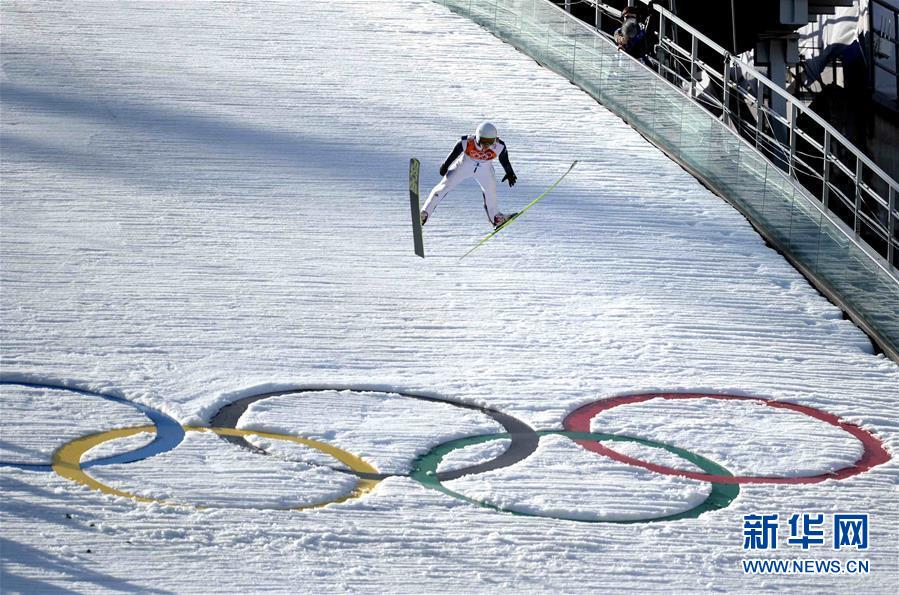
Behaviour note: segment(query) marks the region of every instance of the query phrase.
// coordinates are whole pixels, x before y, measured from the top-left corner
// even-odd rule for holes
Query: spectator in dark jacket
[[[624,51],[631,56],[643,62],[648,65],[649,61],[647,57],[650,49],[649,40],[645,26],[639,22],[635,11],[628,7],[622,14],[622,26],[614,32],[614,39],[620,51]]]

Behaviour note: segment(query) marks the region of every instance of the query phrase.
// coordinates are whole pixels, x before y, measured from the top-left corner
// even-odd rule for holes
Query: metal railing
[[[774,164],[783,169],[818,199],[827,213],[848,228],[854,240],[893,277],[899,280],[899,185],[887,174],[831,125],[807,107],[805,103],[774,83],[750,64],[740,59],[662,6],[653,5],[659,17],[657,53],[649,58],[659,74],[678,86],[690,97],[747,139]],[[620,20],[621,12],[599,0],[583,0],[596,8],[596,31],[607,37],[600,27],[601,15]],[[775,102],[786,106],[782,112],[771,107]]]
[[[663,54],[662,73],[623,53],[592,25],[580,20],[549,0],[433,0],[470,19],[583,89],[742,212],[774,247],[881,345],[889,356],[899,363],[899,282],[895,268],[872,249],[796,179],[808,160],[804,136],[815,140],[815,134],[790,124],[806,112],[794,101],[789,103],[788,117],[776,119],[765,103],[775,91],[766,89],[770,81],[731,56],[725,62],[731,67],[744,68],[742,85],[736,74],[720,65],[721,98],[709,92],[712,68],[702,36],[685,34],[683,38],[690,43],[686,52],[669,47]],[[830,193],[829,204],[842,204],[836,193],[857,196],[856,205],[871,194],[868,176],[879,173],[866,158],[851,153],[851,145],[817,116],[808,119],[821,128],[821,153],[828,158],[819,169]],[[742,98],[748,96],[757,102],[751,131],[742,130],[731,121],[738,111],[750,110]],[[887,205],[893,218],[890,231],[895,233],[896,185],[892,183]],[[845,149],[855,159],[855,166],[846,166],[836,153]],[[783,144],[776,135],[785,133]],[[591,161],[584,155],[585,167]]]
[[[604,35],[607,35],[603,28],[606,17],[610,17],[613,22],[621,23],[622,11],[616,8],[596,0],[579,0],[583,3],[594,7],[594,26],[597,32]],[[572,1],[566,0],[564,6],[565,10],[570,12]]]
[[[897,200],[899,184],[832,126],[798,99],[771,81],[751,65],[735,56],[667,10],[657,5],[653,8],[660,14],[659,39],[655,60],[659,74],[678,85],[684,92],[752,142],[764,155],[798,181],[819,200],[825,210],[850,228],[854,240],[859,241],[876,261],[881,262],[890,274],[899,280],[899,206]],[[670,29],[678,29],[678,37],[691,40],[689,49],[676,44]],[[771,108],[776,99],[786,107],[785,114]],[[718,56],[720,63],[710,64],[703,56]]]

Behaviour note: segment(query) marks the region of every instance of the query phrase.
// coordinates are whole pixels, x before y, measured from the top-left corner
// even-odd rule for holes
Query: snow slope
[[[493,408],[541,430],[561,430],[564,416],[585,403],[617,395],[658,391],[735,394],[802,403],[859,424],[896,452],[899,367],[874,353],[868,339],[760,239],[742,217],[587,95],[459,16],[427,0],[305,1],[276,3],[6,2],[2,4],[2,297],[2,380],[74,386],[123,396],[171,415],[183,424],[205,424],[222,406],[239,398],[298,387],[322,389],[251,404],[238,427],[306,436],[357,454],[386,474],[370,494],[311,511],[276,510],[314,503],[351,483],[327,455],[277,439],[251,440],[274,451],[267,458],[208,435],[189,431],[180,447],[141,462],[89,468],[90,475],[126,491],[200,507],[142,503],[94,491],[54,474],[2,468],[2,590],[307,591],[397,592],[782,590],[889,592],[899,579],[895,460],[845,480],[795,485],[744,484],[731,506],[690,519],[643,524],[597,524],[503,514],[428,489],[407,476],[416,459],[447,440],[502,431],[484,412],[397,396],[396,390]],[[840,429],[786,410],[709,399],[678,402],[655,400],[602,413],[592,431],[624,434],[686,448],[736,473],[809,477],[855,461],[862,446]],[[447,483],[470,496],[537,512],[620,520],[684,511],[708,493],[708,483],[646,472],[591,455],[560,436],[549,436],[531,458],[511,467]],[[516,211],[578,159],[582,161],[552,195],[466,260],[457,259],[489,231],[477,186],[465,183],[444,200],[425,229],[427,260],[412,255],[406,182],[409,156],[421,158],[423,192],[438,181],[437,168],[457,138],[488,117],[498,125],[520,180],[514,189],[500,188],[500,208]],[[5,383],[2,388],[0,461],[49,463],[54,450],[78,435],[148,423],[136,410],[82,395]],[[743,552],[743,514],[870,512],[869,550]],[[746,576],[741,558],[870,559],[868,575]],[[628,443],[619,450],[674,466],[685,463],[663,450]],[[448,456],[449,467],[492,458],[492,443]],[[102,444],[103,454],[141,446],[147,434]]]

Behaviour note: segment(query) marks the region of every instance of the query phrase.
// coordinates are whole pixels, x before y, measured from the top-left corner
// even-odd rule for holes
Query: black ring
[[[389,390],[382,390],[366,388],[315,387],[282,390],[243,397],[220,408],[210,419],[209,424],[214,427],[236,428],[240,419],[252,403],[269,398],[293,394],[332,391],[346,391],[360,393],[373,393],[393,395],[429,402],[445,404],[482,413],[488,416],[501,425],[509,436],[511,441],[507,449],[500,455],[490,460],[463,468],[438,473],[437,478],[441,481],[448,481],[468,475],[482,473],[514,465],[528,457],[536,451],[539,443],[539,437],[534,429],[519,419],[491,408],[437,397]],[[408,477],[410,473],[395,473],[371,474],[358,472],[343,468],[328,466],[332,469],[367,479],[379,480],[397,476]],[[243,436],[221,436],[221,438],[258,454],[269,455],[267,451],[249,443]]]

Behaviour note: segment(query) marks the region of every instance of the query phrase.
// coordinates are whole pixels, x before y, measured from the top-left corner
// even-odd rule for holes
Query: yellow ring
[[[122,438],[145,432],[155,432],[155,426],[149,425],[128,428],[116,429],[90,435],[75,439],[59,448],[53,455],[52,468],[60,476],[76,482],[103,493],[128,498],[140,502],[155,503],[204,509],[208,507],[179,503],[167,500],[144,497],[111,487],[98,481],[86,473],[81,466],[81,460],[86,452],[99,445],[114,439]],[[336,459],[354,471],[370,474],[378,474],[377,469],[359,457],[336,447],[319,441],[284,434],[253,430],[183,426],[184,431],[213,432],[219,435],[242,436],[254,435],[272,439],[294,442],[320,451]],[[341,497],[323,502],[291,508],[288,510],[303,510],[319,508],[361,497],[372,491],[380,480],[359,478],[351,491]]]

